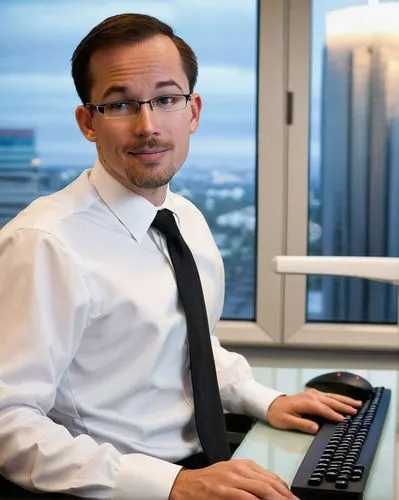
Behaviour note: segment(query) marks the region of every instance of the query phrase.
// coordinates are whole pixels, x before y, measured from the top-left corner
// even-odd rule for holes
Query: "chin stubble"
[[[174,165],[170,165],[167,170],[159,174],[154,174],[150,173],[143,175],[136,175],[136,173],[131,171],[127,171],[127,176],[130,182],[134,185],[140,188],[145,189],[153,189],[161,187],[169,183],[175,174],[176,173],[176,169]]]

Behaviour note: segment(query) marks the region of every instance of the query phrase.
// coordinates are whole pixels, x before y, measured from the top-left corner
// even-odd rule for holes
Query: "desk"
[[[370,381],[373,386],[384,386],[392,390],[390,405],[378,448],[375,456],[365,492],[364,500],[399,500],[396,491],[398,479],[399,457],[396,457],[396,444],[399,434],[399,409],[398,405],[399,377],[399,371],[393,370],[354,370],[347,367],[338,367],[337,369],[355,372]],[[276,430],[263,423],[258,422],[247,435],[240,446],[236,451],[233,458],[245,458],[253,460],[266,469],[275,472],[290,485],[303,458],[314,437],[296,432]],[[296,368],[253,368],[255,378],[260,382],[266,385],[291,394],[299,392],[303,389],[305,383],[313,377],[331,370]]]

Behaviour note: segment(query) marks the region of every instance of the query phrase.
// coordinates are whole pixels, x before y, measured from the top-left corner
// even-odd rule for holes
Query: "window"
[[[312,41],[309,158],[309,229],[308,252],[312,255],[399,256],[397,192],[399,188],[399,178],[397,172],[399,145],[399,101],[397,94],[399,79],[399,57],[398,26],[391,20],[399,18],[399,4],[368,2],[364,0],[336,0],[322,2],[312,1],[311,36]],[[397,323],[397,291],[395,286],[353,278],[335,277],[309,277],[308,284],[307,317],[309,321],[327,321],[368,323]]]
[[[256,184],[256,143],[257,29],[258,17],[256,0],[231,0],[191,2],[184,0],[134,1],[134,11],[156,16],[170,24],[195,50],[199,59],[200,70],[197,90],[203,95],[204,107],[200,130],[193,136],[191,151],[185,166],[173,181],[173,189],[192,200],[206,216],[225,261],[226,281],[225,318],[254,320],[255,316]],[[36,197],[60,189],[76,177],[82,170],[91,166],[96,156],[94,147],[81,136],[74,118],[74,109],[79,103],[70,74],[70,58],[75,47],[93,26],[108,16],[133,9],[131,1],[88,0],[84,2],[77,0],[2,0],[0,7],[0,43],[3,49],[0,61],[0,89],[3,101],[0,119],[0,227]]]
[[[171,24],[196,49],[200,64],[198,88],[205,104],[200,129],[193,137],[189,159],[173,182],[173,189],[192,199],[206,215],[225,262],[227,284],[224,317],[218,327],[219,339],[230,344],[314,346],[399,348],[396,320],[396,292],[386,285],[339,278],[274,275],[270,263],[274,255],[360,254],[397,255],[397,174],[391,165],[398,164],[398,67],[388,57],[380,68],[368,51],[361,48],[346,58],[346,75],[338,85],[332,77],[329,51],[324,49],[330,12],[349,8],[372,7],[399,3],[358,0],[233,0],[209,0],[139,0],[133,3],[137,12],[152,14]],[[79,0],[3,0],[0,4],[0,40],[3,50],[0,60],[0,88],[3,99],[0,115],[0,226],[36,196],[58,190],[94,162],[95,150],[80,134],[74,120],[74,109],[78,101],[70,75],[70,57],[76,45],[92,26],[109,15],[131,9],[131,1]],[[372,153],[384,161],[371,161],[370,142],[365,140],[372,128],[374,140],[386,147]],[[293,124],[287,125],[287,90],[293,94]],[[354,69],[374,64],[376,71],[360,72]],[[339,189],[346,195],[332,195]],[[346,77],[346,93],[341,90]],[[342,123],[350,133],[344,135]]]
[[[399,146],[397,128],[398,101],[394,90],[397,85],[398,28],[392,20],[397,18],[399,3],[338,0],[320,2],[313,0],[290,0],[287,7],[288,29],[288,46],[287,87],[294,95],[294,121],[287,133],[287,230],[285,252],[289,255],[347,255],[398,256],[396,216],[397,173],[393,167]],[[357,347],[398,348],[397,309],[397,292],[388,285],[346,278],[287,276],[284,280],[284,342],[296,345],[315,345]]]

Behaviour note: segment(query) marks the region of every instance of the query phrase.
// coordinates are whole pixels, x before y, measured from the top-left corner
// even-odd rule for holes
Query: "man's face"
[[[107,119],[100,113],[79,105],[76,111],[76,118],[85,137],[96,144],[100,160],[108,172],[120,182],[133,191],[144,196],[155,204],[161,204],[165,196],[167,183],[180,168],[187,157],[189,146],[189,136],[197,129],[201,105],[200,95],[194,94],[185,109],[168,112],[163,112],[156,109],[152,110],[149,104],[144,104],[137,115],[114,119]],[[180,55],[175,45],[168,37],[159,35],[137,44],[131,44],[94,52],[89,66],[93,82],[91,91],[90,102],[94,104],[101,104],[128,99],[139,100],[148,100],[162,95],[173,94],[189,94],[188,80],[182,66]]]

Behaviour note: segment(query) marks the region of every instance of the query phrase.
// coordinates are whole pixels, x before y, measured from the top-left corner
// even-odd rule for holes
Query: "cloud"
[[[180,36],[186,39],[197,52],[201,66],[210,62],[219,63],[234,58],[235,65],[254,66],[256,51],[256,0],[236,1],[220,0],[216,2],[207,0],[190,1],[186,0],[140,0],[136,1],[124,0],[56,0],[0,0],[0,44],[3,49],[0,54],[0,71],[38,67],[42,71],[47,67],[61,69],[69,64],[70,57],[77,44],[97,23],[107,17],[121,12],[132,11],[154,15],[172,25]]]
[[[226,8],[228,10],[229,15],[246,15],[251,11],[255,10],[257,1],[255,0],[235,0],[219,1],[215,2],[215,0],[190,0],[190,3],[185,0],[178,0],[173,3],[175,4],[179,4],[183,7],[189,5],[189,9],[193,11],[200,10],[205,10],[214,15],[221,13],[226,17]]]
[[[73,81],[69,73],[57,74],[26,73],[22,74],[16,73],[7,73],[5,74],[0,74],[0,91],[2,95],[10,95],[10,92],[22,96],[26,95],[30,96],[40,94],[47,96],[56,95],[63,95],[68,94],[74,91]]]
[[[69,37],[76,35],[82,36],[97,23],[109,16],[126,12],[146,13],[166,18],[175,18],[174,9],[170,2],[152,0],[151,2],[140,0],[134,2],[119,0],[114,1],[106,0],[72,0],[64,1],[32,0],[4,2],[0,9],[2,20],[0,24],[6,26],[12,22],[13,30],[30,35],[35,35],[41,37],[48,35],[50,30],[57,34],[57,37],[65,35]]]
[[[203,92],[209,95],[215,94],[230,95],[253,95],[256,89],[256,68],[250,69],[242,67],[224,64],[226,65],[204,66],[200,67],[198,83],[198,91]]]

